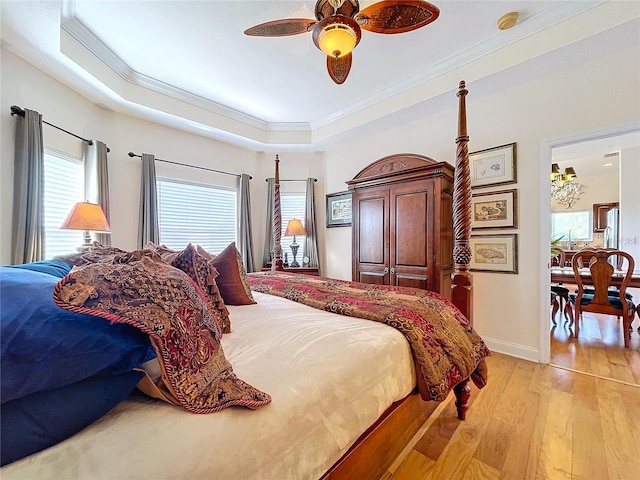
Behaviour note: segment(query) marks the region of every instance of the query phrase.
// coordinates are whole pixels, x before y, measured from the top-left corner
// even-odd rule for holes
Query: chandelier
[[[569,210],[576,203],[585,190],[585,186],[576,181],[577,175],[573,167],[569,167],[565,168],[564,173],[560,173],[560,169],[558,164],[554,162],[550,176],[551,180],[551,198],[560,204],[566,206]]]

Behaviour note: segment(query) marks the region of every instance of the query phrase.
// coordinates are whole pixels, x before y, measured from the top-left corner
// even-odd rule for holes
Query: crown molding
[[[201,109],[260,130],[267,136],[269,132],[310,132],[310,125],[306,122],[293,123],[289,122],[267,122],[227,106],[205,98],[161,81],[136,71],[128,65],[77,18],[70,13],[68,8],[67,17],[61,21],[60,28],[106,66],[121,79],[128,83]],[[86,68],[78,58],[73,58],[81,67]],[[253,140],[262,141],[254,138]]]

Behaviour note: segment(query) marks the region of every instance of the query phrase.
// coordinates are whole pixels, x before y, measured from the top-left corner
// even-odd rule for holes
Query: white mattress
[[[233,333],[223,336],[223,348],[238,377],[271,395],[273,403],[254,411],[237,407],[206,415],[193,414],[174,406],[138,395],[122,403],[100,420],[73,437],[55,446],[1,468],[1,479],[187,479],[265,479],[269,480],[318,478],[336,462],[367,427],[372,424],[391,403],[405,397],[415,386],[415,374],[409,346],[402,334],[385,324],[328,313],[266,294],[253,293],[258,305],[230,307]]]

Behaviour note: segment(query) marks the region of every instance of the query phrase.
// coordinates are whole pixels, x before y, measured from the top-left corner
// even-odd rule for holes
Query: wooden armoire
[[[361,171],[347,183],[352,194],[352,279],[359,282],[412,287],[435,291],[450,299],[451,275],[453,268],[453,189],[454,167],[445,162],[437,162],[427,157],[414,154],[398,154],[379,159]]]

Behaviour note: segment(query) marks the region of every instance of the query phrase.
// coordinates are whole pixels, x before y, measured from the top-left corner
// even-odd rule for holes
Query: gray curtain
[[[44,256],[44,156],[42,125],[42,116],[36,111],[25,109],[24,117],[17,115],[16,128],[14,166],[12,259],[13,264],[27,263],[42,260]]]
[[[157,191],[155,167],[155,159],[154,155],[142,153],[142,177],[138,229],[138,248],[144,248],[149,241],[157,244],[160,242],[159,235],[157,201]]]
[[[318,253],[317,228],[315,208],[314,191],[315,182],[313,178],[308,178],[306,182],[305,218],[305,230],[307,233],[304,243],[304,255],[308,256],[309,260],[309,266],[316,267],[317,265],[319,274],[320,274],[320,265]]]
[[[90,202],[100,204],[107,220],[110,224],[109,178],[108,177],[107,146],[102,142],[93,139],[91,145],[87,142],[83,142],[83,155],[85,174],[85,198]],[[111,245],[111,235],[107,233],[92,233],[93,238],[103,245]]]
[[[244,262],[245,269],[249,273],[255,271],[253,255],[253,245],[251,223],[251,211],[250,188],[250,176],[246,174],[242,174],[239,179],[240,185],[240,227],[239,250]]]
[[[275,185],[275,178],[268,178],[267,181],[266,224],[264,248],[263,253],[263,266],[266,266],[269,259],[269,254],[272,252],[274,247],[273,242],[273,200]]]

